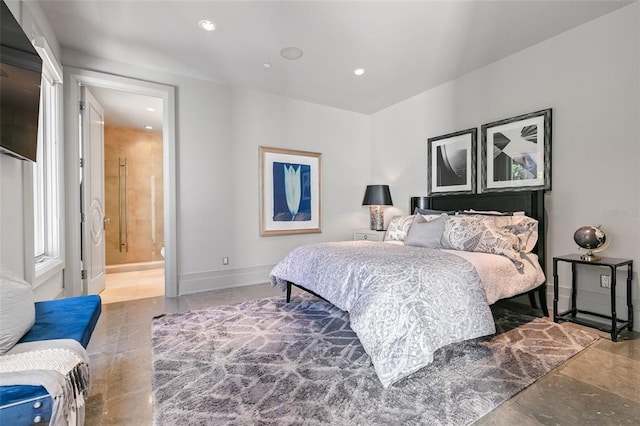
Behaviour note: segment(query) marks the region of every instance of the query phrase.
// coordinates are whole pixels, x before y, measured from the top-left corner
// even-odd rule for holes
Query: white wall
[[[25,226],[23,219],[24,214],[23,203],[23,167],[27,166],[21,161],[7,155],[0,154],[0,265],[24,279],[26,275],[25,264],[24,230]]]
[[[546,108],[553,107],[552,190],[546,197],[548,217],[548,243],[547,275],[551,284],[551,257],[578,251],[572,233],[579,227],[587,224],[602,225],[612,242],[606,252],[607,256],[633,259],[640,267],[640,174],[637,170],[640,162],[639,100],[640,52],[639,33],[640,13],[635,3],[612,13],[372,115],[371,124],[372,175],[390,183],[407,211],[410,196],[426,194],[426,138],[431,137]],[[597,287],[598,274],[607,272],[580,268],[580,307],[608,312],[608,291]],[[569,282],[567,271],[561,273],[561,306],[566,306]],[[634,287],[636,318],[640,307],[640,287],[636,273]],[[618,295],[624,296],[624,273],[618,276]],[[624,318],[627,310],[621,298],[619,312]]]
[[[386,217],[408,210],[409,196],[426,194],[426,138],[543,108],[554,108],[553,161],[553,190],[548,196],[550,256],[576,251],[572,231],[584,224],[603,224],[613,242],[606,255],[632,258],[639,263],[640,178],[634,167],[640,159],[639,144],[639,11],[636,3],[370,116],[353,113],[253,91],[96,58],[70,51],[63,52],[62,63],[72,66],[176,86],[177,101],[178,270],[181,294],[200,290],[265,281],[270,267],[296,245],[326,240],[349,239],[354,228],[368,226],[367,209],[360,205],[365,184],[389,183],[396,206],[387,209]],[[263,145],[323,152],[323,233],[297,236],[259,237],[258,148]],[[3,157],[1,175],[0,255],[18,269],[24,267],[24,258],[12,240],[12,235],[25,235],[30,224],[12,219],[25,216],[20,206],[26,194],[15,189],[22,165]],[[25,16],[29,30],[43,31],[56,55],[60,49],[46,22],[35,25],[42,16],[37,3],[7,2]],[[585,301],[606,308],[605,291],[590,287],[592,297]],[[230,257],[230,266],[221,266],[222,255]],[[563,275],[563,296],[568,295]],[[639,294],[637,276],[634,292]]]
[[[368,222],[367,209],[360,206],[369,175],[369,116],[215,83],[87,56],[77,52],[65,51],[62,58],[64,65],[152,81],[176,87],[177,109],[177,213],[179,294],[233,286],[267,282],[270,269],[294,247],[302,244],[337,239],[350,239],[354,228],[366,226]],[[260,145],[322,152],[322,234],[269,237],[259,237],[258,149]],[[222,256],[231,258],[228,266],[222,266]]]
[[[32,164],[0,153],[0,264],[31,283],[34,287],[34,296],[36,300],[44,300],[61,296],[63,289],[63,274],[61,270],[50,271],[44,276],[36,277],[34,266],[33,251],[33,222],[32,201],[33,197],[32,174]],[[8,0],[6,4],[27,35],[32,40],[37,36],[45,38],[56,58],[60,58],[60,47],[57,39],[39,4],[35,2]]]

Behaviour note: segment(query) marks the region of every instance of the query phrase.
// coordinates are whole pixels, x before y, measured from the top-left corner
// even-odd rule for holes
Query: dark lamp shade
[[[390,194],[389,185],[367,185],[362,205],[393,205],[392,199]]]

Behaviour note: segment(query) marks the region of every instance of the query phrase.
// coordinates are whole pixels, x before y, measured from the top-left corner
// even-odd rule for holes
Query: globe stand
[[[587,261],[590,262],[599,262],[601,259],[601,257],[595,254],[594,254],[592,250],[588,250],[585,254],[580,256],[581,260]]]

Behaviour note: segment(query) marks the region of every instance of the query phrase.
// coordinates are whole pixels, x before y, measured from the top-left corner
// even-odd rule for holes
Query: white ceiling
[[[372,113],[547,39],[632,2],[630,1],[565,0],[561,1],[520,0],[498,1],[239,1],[168,1],[42,0],[41,4],[63,48],[77,50],[94,56],[260,90],[293,98],[363,113]],[[294,61],[281,58],[280,49],[295,45],[304,51],[302,58]],[[197,26],[200,19],[212,19],[217,25],[216,31],[206,33]],[[353,69],[366,68],[362,77],[354,76]],[[269,69],[262,66],[266,61],[273,66]]]
[[[105,114],[105,124],[113,126],[145,130],[145,126],[152,126],[151,131],[162,131],[162,99],[143,95],[98,87],[89,87],[90,91],[102,106]],[[149,107],[154,111],[148,111]]]

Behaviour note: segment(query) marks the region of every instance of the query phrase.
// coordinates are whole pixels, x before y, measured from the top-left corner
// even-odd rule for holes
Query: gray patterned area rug
[[[152,326],[153,376],[153,416],[156,425],[321,425],[465,425],[473,422],[594,342],[598,337],[585,331],[556,324],[494,305],[497,331],[496,335],[450,345],[437,351],[433,364],[386,389],[379,382],[369,359],[349,325],[349,315],[327,303],[301,294],[286,305],[283,296],[183,313],[170,314],[153,319]]]

